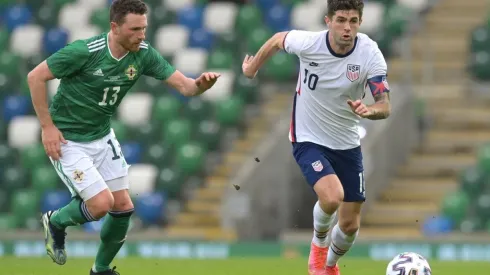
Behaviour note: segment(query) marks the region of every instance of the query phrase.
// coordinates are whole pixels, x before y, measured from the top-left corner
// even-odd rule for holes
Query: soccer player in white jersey
[[[243,74],[252,79],[268,58],[281,49],[298,56],[300,63],[300,70],[293,105],[292,119],[289,136],[293,146],[293,154],[307,181],[313,188],[318,198],[313,210],[314,230],[308,266],[310,275],[339,275],[338,261],[351,247],[359,232],[361,207],[365,199],[365,185],[358,127],[361,118],[376,120],[388,118],[391,109],[387,79],[387,65],[376,43],[366,35],[358,32],[361,23],[364,4],[362,0],[328,0],[327,15],[324,20],[328,26],[328,30],[317,32],[294,30],[278,33],[268,40],[254,56],[246,56],[242,66]],[[368,85],[376,103],[366,106],[362,100]],[[337,213],[338,224],[331,224]],[[331,236],[327,242],[327,233],[331,228]]]

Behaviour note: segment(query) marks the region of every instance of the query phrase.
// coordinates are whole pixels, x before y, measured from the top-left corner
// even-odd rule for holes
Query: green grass
[[[197,274],[202,275],[290,275],[307,274],[306,265],[306,259],[264,258],[253,258],[218,260],[173,260],[130,258],[116,260],[115,264],[121,275],[144,275],[148,274],[177,275]],[[59,266],[51,262],[47,257],[39,258],[22,258],[6,257],[0,259],[0,274],[11,275],[88,275],[93,262],[91,259],[68,259],[67,265]],[[483,263],[479,262],[440,262],[430,261],[434,275],[458,275],[462,274],[481,275],[488,274],[490,267],[490,262]],[[387,262],[381,262],[364,259],[346,259],[341,260],[341,269],[342,275],[384,275]]]

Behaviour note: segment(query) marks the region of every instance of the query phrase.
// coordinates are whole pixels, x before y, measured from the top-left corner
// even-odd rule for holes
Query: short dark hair
[[[328,0],[327,9],[327,16],[331,18],[335,15],[336,11],[343,10],[357,10],[359,13],[359,17],[362,18],[362,16],[364,5],[363,0]]]
[[[123,23],[127,14],[138,14],[143,15],[148,12],[148,7],[143,1],[139,0],[113,0],[110,9],[110,21],[119,24],[119,25]]]

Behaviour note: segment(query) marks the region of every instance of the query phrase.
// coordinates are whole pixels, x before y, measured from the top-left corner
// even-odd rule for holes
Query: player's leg
[[[327,266],[331,267],[336,266],[340,258],[347,253],[354,243],[359,231],[361,215],[362,202],[343,202],[340,206],[338,212],[338,223],[332,228],[330,246],[327,259]]]
[[[334,218],[335,213],[343,198],[343,191],[342,186],[334,171],[330,162],[326,157],[321,146],[311,143],[295,143],[293,146],[293,154],[305,177],[310,186],[312,186],[318,198],[318,200],[314,207],[313,211],[314,225],[313,236],[308,263],[309,267],[309,274],[324,274],[324,268],[327,255],[328,247],[327,237],[330,226]]]
[[[335,159],[335,163],[334,167],[340,180],[344,188],[344,200],[341,204],[338,211],[338,222],[333,228],[331,234],[331,240],[327,260],[327,274],[338,274],[338,262],[341,257],[347,253],[354,243],[359,231],[361,210],[363,202],[365,201],[365,186],[362,162],[362,155],[360,147],[353,149],[338,151],[331,154]]]
[[[88,222],[100,219],[112,208],[113,202],[113,197],[107,186],[98,172],[93,165],[91,160],[83,150],[72,143],[66,145],[62,145],[62,151],[63,157],[58,161],[52,161],[56,171],[73,195],[72,201],[67,205],[57,210],[45,213],[42,217],[42,223],[45,231],[46,247],[48,255],[58,264],[63,265],[66,261],[65,240],[66,233],[65,229],[69,226],[79,225]]]
[[[114,269],[111,269],[110,265],[117,254],[123,245],[126,239],[127,233],[130,223],[130,218],[134,211],[134,207],[128,191],[129,185],[129,180],[127,176],[107,181],[107,184],[113,193],[114,199],[114,206],[105,220],[100,235],[101,241],[91,273],[101,275],[107,274],[109,275],[114,274]]]
[[[315,193],[317,194],[318,200],[315,205],[313,210],[314,226],[315,231],[313,238],[314,243],[321,247],[328,247],[327,235],[335,218],[335,214],[341,203],[343,198],[343,189],[339,179],[336,174],[329,174],[319,179],[314,186]]]
[[[103,139],[102,144],[106,144],[106,151],[102,158],[98,164],[98,170],[106,182],[114,197],[114,205],[105,220],[100,234],[101,242],[96,257],[95,262],[89,274],[106,275],[118,274],[109,266],[123,245],[125,241],[130,222],[130,218],[134,211],[134,207],[128,191],[129,187],[128,169],[129,167],[126,162],[122,153],[121,147],[113,131]]]

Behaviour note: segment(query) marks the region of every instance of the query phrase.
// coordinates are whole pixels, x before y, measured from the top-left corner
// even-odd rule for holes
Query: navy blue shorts
[[[293,155],[309,185],[313,187],[316,182],[321,178],[330,174],[336,174],[342,184],[344,191],[344,202],[350,202],[365,201],[365,183],[364,179],[361,146],[352,149],[342,150],[334,150],[323,146],[308,142],[293,142]]]

